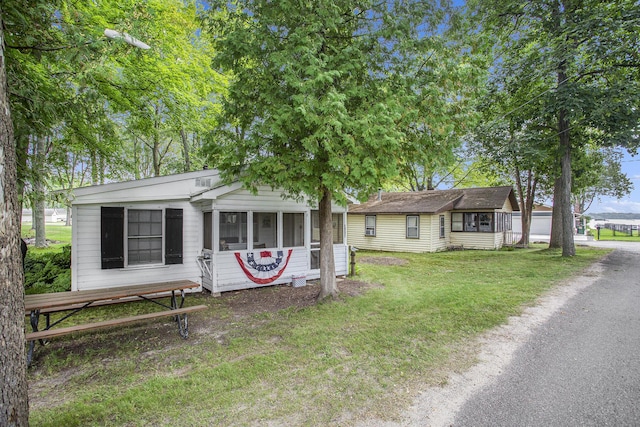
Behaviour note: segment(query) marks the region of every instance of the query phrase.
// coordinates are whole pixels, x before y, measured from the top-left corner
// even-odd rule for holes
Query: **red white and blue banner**
[[[272,251],[249,252],[243,257],[241,253],[235,251],[235,256],[240,266],[248,278],[255,283],[260,284],[268,284],[278,279],[284,272],[292,255],[293,249],[289,249],[285,260],[284,251],[277,251],[274,256]]]

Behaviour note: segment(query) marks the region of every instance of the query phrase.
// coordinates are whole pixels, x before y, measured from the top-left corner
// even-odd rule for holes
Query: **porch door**
[[[310,243],[311,241],[310,252],[310,270],[319,270],[320,266],[320,235],[319,214],[319,210],[311,210],[311,236]]]
[[[203,212],[203,249],[198,261],[202,274],[202,284],[204,288],[213,291],[213,212]]]

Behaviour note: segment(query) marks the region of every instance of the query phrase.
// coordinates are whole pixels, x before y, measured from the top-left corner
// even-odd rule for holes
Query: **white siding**
[[[280,219],[282,213],[289,213],[298,212],[305,213],[305,247],[293,248],[293,252],[287,268],[280,278],[268,285],[290,283],[293,276],[305,275],[309,280],[319,278],[319,270],[310,270],[310,214],[311,208],[305,203],[300,203],[290,199],[283,199],[281,193],[272,191],[267,188],[261,188],[256,196],[246,190],[239,189],[212,201],[213,209],[218,212],[230,211],[247,212],[277,212]],[[233,252],[239,252],[244,256],[247,250],[218,252],[217,237],[218,228],[214,225],[214,245],[216,253],[214,257],[214,292],[220,292],[267,285],[261,285],[250,281],[240,267]],[[345,229],[344,233],[344,243],[334,245],[334,255],[336,270],[336,275],[346,275],[348,271],[348,254]],[[346,208],[333,204],[332,211],[337,214],[345,212]],[[251,219],[248,219],[248,228],[251,228]],[[278,248],[265,248],[272,251],[278,250]],[[258,252],[261,250],[256,248],[253,252]],[[248,230],[250,237],[253,230]],[[285,254],[289,248],[284,248]],[[218,214],[213,216],[218,219]]]
[[[365,215],[348,215],[348,230],[349,244],[361,249],[382,251],[411,252],[429,252],[439,245],[433,239],[439,240],[438,235],[437,215],[434,222],[433,215],[420,215],[419,232],[419,239],[406,238],[406,215],[376,214],[376,236],[365,236]]]
[[[289,262],[285,270],[277,280],[267,284],[257,284],[248,279],[238,262],[235,256],[235,252],[239,252],[244,257],[248,251],[235,251],[219,252],[214,259],[214,285],[213,292],[222,292],[257,287],[291,283],[294,276],[304,276],[309,280],[319,278],[319,270],[309,270],[309,251],[305,248],[299,248],[294,248]],[[346,275],[348,266],[347,259],[347,249],[346,245],[334,245],[334,255],[336,271],[336,276]],[[285,257],[290,248],[283,249]]]
[[[73,227],[72,254],[72,290],[82,290],[175,280],[190,280],[200,283],[200,269],[195,261],[202,248],[202,212],[187,202],[174,202],[163,204],[140,203],[121,205],[126,208],[145,209],[155,209],[176,208],[183,209],[183,264],[169,265],[158,265],[127,267],[120,269],[101,269],[101,238],[100,233],[101,215],[101,207],[106,205],[86,205],[74,206],[73,211],[74,222]]]
[[[451,228],[450,216],[450,212],[444,212],[446,213],[431,215],[432,229],[432,240],[431,251],[434,252],[446,250],[447,246],[451,245],[450,244]],[[444,238],[440,238],[440,219],[439,219],[442,214],[444,217]]]
[[[500,240],[500,247],[502,243],[502,233],[465,232],[451,232],[451,245],[456,246],[461,246],[466,249],[486,249],[488,250],[496,248],[496,240]]]
[[[213,264],[212,291],[217,292],[261,286],[250,281],[238,264],[233,251],[220,252],[217,238],[219,211],[249,212],[248,218],[254,212],[276,212],[280,221],[283,213],[301,212],[305,214],[305,247],[294,248],[289,264],[280,278],[271,284],[289,283],[294,275],[305,275],[309,279],[319,278],[319,270],[310,270],[309,250],[310,246],[310,206],[306,203],[282,198],[282,193],[263,186],[257,195],[233,186],[203,192],[191,199],[188,193],[194,190],[195,177],[206,176],[203,172],[188,174],[188,181],[178,177],[173,180],[166,178],[144,181],[151,184],[147,187],[132,183],[123,183],[108,185],[104,194],[96,188],[89,189],[74,202],[73,211],[74,220],[72,242],[72,290],[104,288],[165,281],[186,279],[201,283],[202,274],[197,261],[203,250],[203,211],[213,211]],[[139,209],[157,209],[176,208],[183,209],[183,265],[152,265],[141,267],[127,267],[120,269],[101,269],[101,206],[114,206]],[[344,244],[333,245],[337,275],[346,275],[348,270],[348,256],[346,236],[346,214],[345,217]],[[334,205],[333,212],[344,214],[346,208]],[[279,230],[278,247],[282,244],[281,230]],[[274,252],[279,248],[265,248]],[[246,254],[246,250],[239,252]]]

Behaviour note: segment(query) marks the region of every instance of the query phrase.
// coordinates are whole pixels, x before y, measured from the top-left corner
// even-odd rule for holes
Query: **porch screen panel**
[[[344,231],[343,214],[332,214],[333,239],[333,244],[340,244],[344,242]]]
[[[221,251],[232,250],[238,250],[247,249],[247,212],[220,212],[218,233],[220,249]]]
[[[101,207],[101,268],[105,269],[124,268],[124,207]]]
[[[205,212],[203,215],[203,220],[204,224],[203,231],[204,234],[203,239],[203,248],[206,249],[213,250],[212,234],[213,228],[213,217],[212,212]]]
[[[283,247],[299,247],[304,246],[304,213],[283,213]]]
[[[254,248],[273,248],[277,247],[277,238],[278,234],[277,227],[277,214],[274,212],[254,212],[253,217],[253,236]]]
[[[183,209],[166,209],[165,214],[165,264],[167,265],[183,263]]]

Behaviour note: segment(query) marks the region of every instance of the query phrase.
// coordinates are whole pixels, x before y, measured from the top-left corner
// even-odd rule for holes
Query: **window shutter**
[[[124,268],[124,207],[101,207],[101,269],[107,269]]]
[[[183,262],[183,209],[166,209],[165,214],[165,264],[182,264]]]

